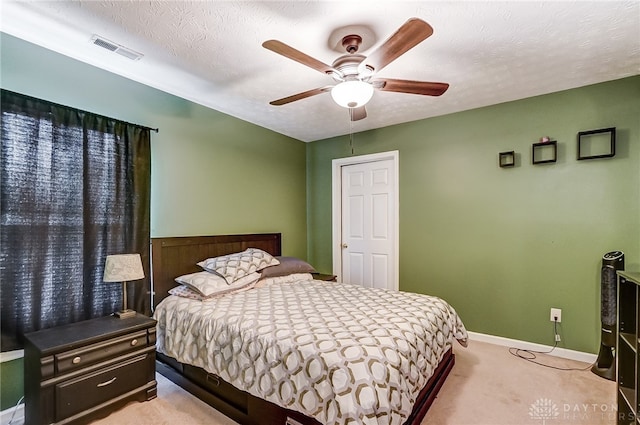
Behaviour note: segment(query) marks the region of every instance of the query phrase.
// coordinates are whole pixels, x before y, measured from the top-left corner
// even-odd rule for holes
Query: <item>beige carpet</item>
[[[586,425],[615,424],[616,384],[597,376],[588,370],[576,371],[561,371],[536,365],[510,355],[506,347],[472,341],[467,349],[455,344],[456,364],[430,410],[422,421],[422,425],[512,425],[527,424],[550,425]],[[162,424],[199,425],[237,425],[235,423],[158,374],[158,397],[152,401],[141,403],[132,403],[108,417],[93,423],[97,425],[158,425]],[[587,364],[539,354],[537,361],[563,368],[587,368]]]

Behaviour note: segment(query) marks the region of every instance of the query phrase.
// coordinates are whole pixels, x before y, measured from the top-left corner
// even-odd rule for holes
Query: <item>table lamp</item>
[[[122,282],[123,294],[123,306],[122,310],[114,313],[114,315],[122,319],[132,317],[136,315],[135,311],[127,308],[127,281],[139,280],[144,278],[144,274],[140,254],[120,254],[116,255],[110,255],[106,258],[103,282]]]

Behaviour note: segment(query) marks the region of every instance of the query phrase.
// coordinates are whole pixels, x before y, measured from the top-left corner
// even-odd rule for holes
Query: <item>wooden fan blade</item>
[[[326,87],[318,88],[299,93],[280,99],[269,102],[270,104],[275,106],[279,106],[293,102],[299,100],[323,93],[331,90],[332,86],[328,86]]]
[[[350,116],[351,121],[357,121],[363,119],[367,117],[365,106],[360,106],[362,107],[353,108],[349,108]]]
[[[372,81],[372,85],[382,91],[386,91],[406,93],[434,96],[439,96],[446,92],[449,87],[448,83],[414,81],[410,80],[392,79],[382,78],[384,79],[376,79]]]
[[[377,73],[391,62],[433,34],[433,29],[429,24],[422,20],[417,18],[411,18],[404,24],[388,39],[365,59],[359,66],[360,71],[364,70],[365,66],[369,66]]]
[[[298,62],[311,68],[326,74],[337,72],[332,67],[318,60],[283,43],[277,40],[267,40],[262,45],[263,47],[276,53]]]

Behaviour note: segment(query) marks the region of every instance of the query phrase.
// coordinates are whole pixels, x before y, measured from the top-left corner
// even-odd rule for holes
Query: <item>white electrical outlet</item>
[[[555,322],[553,321],[561,322],[562,314],[562,310],[558,308],[551,308],[550,313],[550,321]]]

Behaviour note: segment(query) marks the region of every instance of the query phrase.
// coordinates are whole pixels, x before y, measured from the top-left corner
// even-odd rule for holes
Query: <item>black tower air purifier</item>
[[[617,270],[624,270],[624,253],[620,251],[613,251],[605,254],[603,258],[601,272],[601,341],[600,350],[596,362],[591,369],[593,373],[609,380],[616,381],[615,358],[617,315]]]

